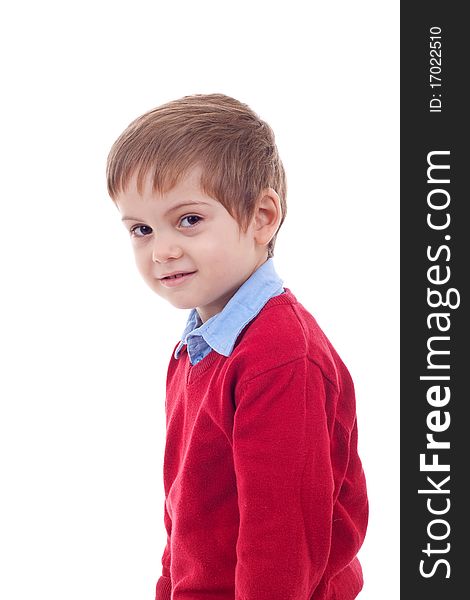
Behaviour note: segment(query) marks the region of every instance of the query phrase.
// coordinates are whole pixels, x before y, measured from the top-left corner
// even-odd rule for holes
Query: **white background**
[[[9,600],[33,598],[52,600],[153,600],[164,545],[162,468],[164,444],[164,385],[169,355],[186,322],[188,311],[179,311],[151,292],[135,269],[130,241],[105,188],[105,162],[110,145],[133,118],[161,103],[191,93],[225,92],[248,104],[273,126],[288,176],[288,214],[275,246],[275,267],[285,284],[314,315],[346,363],[355,381],[361,453],[367,477],[370,501],[370,527],[360,555],[366,582],[360,600],[397,600],[399,593],[398,526],[399,522],[398,269],[399,163],[398,2],[190,1],[167,2],[131,1],[33,2],[4,3],[0,18],[1,69],[1,256],[0,597]]]

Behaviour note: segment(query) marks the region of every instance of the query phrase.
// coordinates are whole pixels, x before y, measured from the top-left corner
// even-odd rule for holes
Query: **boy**
[[[362,588],[362,571],[356,555],[364,539],[368,515],[366,485],[358,453],[354,389],[348,371],[314,319],[274,271],[273,259],[275,240],[286,214],[286,180],[271,128],[246,105],[222,94],[188,96],[163,105],[134,120],[115,142],[107,160],[108,191],[118,208],[130,235],[138,269],[149,287],[177,308],[190,309],[186,328],[175,347],[168,366],[166,402],[166,442],[164,468],[166,545],[162,559],[163,570],[156,587],[156,600],[353,600]]]

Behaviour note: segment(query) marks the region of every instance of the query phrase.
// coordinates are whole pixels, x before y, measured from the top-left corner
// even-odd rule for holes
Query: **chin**
[[[184,302],[180,302],[166,298],[164,299],[168,301],[169,301],[172,306],[176,308],[184,310],[184,309],[189,310],[195,308],[195,307],[194,303]]]

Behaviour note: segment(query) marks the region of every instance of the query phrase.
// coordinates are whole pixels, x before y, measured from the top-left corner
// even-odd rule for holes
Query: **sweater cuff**
[[[161,576],[158,580],[156,586],[156,593],[155,600],[171,600],[171,590],[172,589],[171,580],[169,577]]]

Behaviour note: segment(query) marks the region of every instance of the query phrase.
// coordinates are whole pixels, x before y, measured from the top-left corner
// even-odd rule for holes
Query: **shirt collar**
[[[202,336],[207,344],[215,351],[225,356],[230,356],[239,334],[242,330],[260,311],[269,299],[282,290],[283,280],[276,274],[272,256],[264,262],[240,287],[225,306],[222,311],[202,323],[196,308],[191,309],[186,326],[181,337],[181,341],[175,351],[174,355],[177,359],[183,347],[191,336]]]

